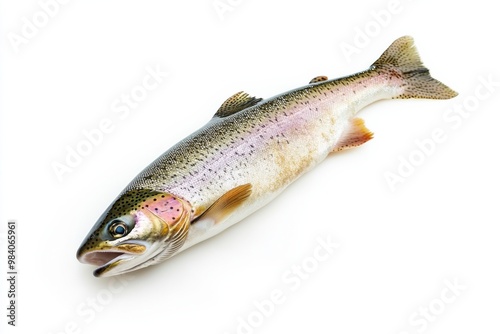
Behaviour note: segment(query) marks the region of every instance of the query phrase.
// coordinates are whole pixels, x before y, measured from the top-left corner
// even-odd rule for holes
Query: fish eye
[[[118,238],[123,236],[127,234],[128,233],[128,229],[126,225],[123,222],[119,221],[115,221],[110,224],[109,229],[110,234],[115,238]]]
[[[125,215],[110,219],[107,224],[103,230],[104,235],[102,236],[107,240],[112,240],[120,238],[125,236],[133,230],[135,226],[135,217],[132,215]]]

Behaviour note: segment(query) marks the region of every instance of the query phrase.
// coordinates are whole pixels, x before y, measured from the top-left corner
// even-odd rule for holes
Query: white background
[[[223,13],[216,11],[213,1],[71,1],[61,5],[45,25],[16,48],[11,41],[14,35],[22,36],[22,27],[42,10],[39,1],[1,1],[0,115],[1,155],[1,247],[2,278],[6,270],[6,221],[14,218],[18,223],[18,326],[14,329],[6,325],[7,286],[1,278],[1,326],[11,333],[124,333],[150,330],[180,333],[464,333],[499,332],[500,301],[498,191],[500,187],[498,151],[499,87],[482,88],[481,78],[500,82],[497,13],[487,1],[479,0],[464,6],[451,2],[401,0],[395,12],[378,24],[372,14],[392,8],[389,1],[305,1],[221,0],[230,7]],[[116,279],[92,277],[92,267],[79,263],[74,256],[79,245],[100,214],[135,175],[169,147],[204,124],[227,97],[240,90],[265,98],[305,84],[317,75],[342,76],[366,69],[395,38],[411,34],[430,73],[460,93],[456,99],[441,101],[405,100],[382,101],[367,108],[360,114],[376,138],[359,148],[333,156],[288,188],[280,197],[241,223],[161,265]],[[54,162],[65,164],[68,147],[74,149],[86,138],[82,132],[97,128],[103,119],[111,119],[113,127],[82,161],[59,179],[53,169]],[[126,118],[112,111],[113,103],[142,83],[147,67],[161,69],[169,74]],[[439,127],[446,138],[392,191],[385,178],[387,172],[398,173],[399,158],[422,157],[415,142],[427,139]],[[336,240],[341,246],[315,268],[312,256],[319,244],[316,238]],[[355,55],[346,56],[340,46],[354,45],[361,29],[371,34]],[[452,108],[463,108],[465,102],[470,110],[469,116],[452,122],[444,118]],[[299,278],[289,272],[291,266],[307,264],[308,278]],[[269,306],[268,300],[275,289],[284,293],[280,304]],[[447,289],[447,281],[463,286],[456,296]],[[286,276],[300,282],[300,288],[286,280]],[[255,303],[267,305],[267,311],[259,311]],[[476,90],[490,96],[476,99]],[[428,319],[421,315],[428,308]]]

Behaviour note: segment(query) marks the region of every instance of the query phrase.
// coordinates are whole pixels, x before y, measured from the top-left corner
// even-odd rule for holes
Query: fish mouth
[[[146,247],[144,245],[136,244],[122,244],[122,245],[111,248],[110,249],[94,250],[89,251],[83,254],[78,258],[81,263],[98,266],[93,273],[95,277],[106,276],[103,274],[108,273],[117,274],[121,272],[114,273],[120,264],[131,260],[146,251]]]
[[[92,251],[83,255],[79,260],[83,263],[88,264],[94,265],[99,267],[111,262],[120,256],[126,254],[125,252],[114,251],[110,251],[107,250],[103,251]]]

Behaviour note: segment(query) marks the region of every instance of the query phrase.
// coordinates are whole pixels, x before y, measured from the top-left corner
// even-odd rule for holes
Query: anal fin
[[[335,146],[332,150],[331,153],[340,151],[358,146],[359,146],[373,138],[373,133],[369,130],[366,127],[363,120],[360,117],[351,119],[349,127],[345,130],[341,137]]]

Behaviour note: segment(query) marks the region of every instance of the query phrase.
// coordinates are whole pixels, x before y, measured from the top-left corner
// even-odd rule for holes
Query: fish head
[[[172,194],[146,189],[133,189],[125,192],[115,200],[101,216],[82,243],[77,252],[77,257],[80,262],[98,266],[93,275],[99,277],[116,275],[136,270],[157,263],[174,255],[183,245],[188,233],[191,220],[191,208],[188,202]]]

